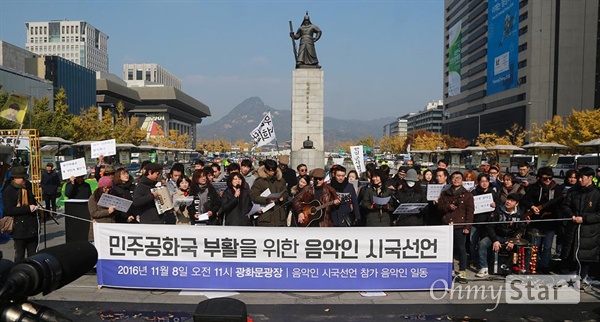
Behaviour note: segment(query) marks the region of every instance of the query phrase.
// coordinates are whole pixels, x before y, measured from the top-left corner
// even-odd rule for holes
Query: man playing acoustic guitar
[[[316,168],[311,173],[313,180],[313,185],[307,185],[299,194],[301,195],[293,201],[293,210],[297,215],[299,226],[322,227],[332,227],[333,223],[330,214],[330,205],[340,205],[340,200],[335,189],[325,184],[324,178],[326,174],[324,170],[320,168]]]

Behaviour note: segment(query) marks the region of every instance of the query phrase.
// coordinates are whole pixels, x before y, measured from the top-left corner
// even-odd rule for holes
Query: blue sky
[[[0,0],[0,39],[24,48],[26,34],[25,21],[84,20],[109,35],[109,71],[121,77],[123,63],[144,62],[158,63],[182,79],[184,91],[209,106],[213,115],[206,123],[214,122],[225,115],[246,98],[257,95],[268,105],[277,109],[290,109],[291,95],[291,77],[294,66],[292,44],[289,35],[289,19],[297,29],[307,9],[313,22],[323,30],[323,36],[316,46],[318,58],[325,74],[325,115],[343,119],[373,119],[385,116],[398,116],[421,109],[430,101],[442,99],[443,65],[443,0],[351,1],[189,1],[115,0],[93,1]]]

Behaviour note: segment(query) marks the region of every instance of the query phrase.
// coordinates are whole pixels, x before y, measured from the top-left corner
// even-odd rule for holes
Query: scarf
[[[26,187],[24,185],[20,185],[16,184],[14,181],[10,183],[13,187],[17,189],[17,207],[23,206],[27,206],[29,205],[28,194]]]
[[[198,196],[199,204],[198,211],[199,213],[203,213],[206,211],[205,206],[205,205],[208,201],[208,192],[207,185],[199,185],[199,191]]]
[[[328,184],[336,190],[336,192],[344,192],[345,189],[348,183],[348,179],[346,177],[342,183],[339,183],[335,178]]]

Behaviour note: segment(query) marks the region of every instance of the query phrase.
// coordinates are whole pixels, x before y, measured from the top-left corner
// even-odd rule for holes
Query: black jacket
[[[70,199],[83,199],[88,200],[92,193],[90,185],[85,181],[80,184],[78,184],[76,180],[75,183],[67,182],[65,189],[65,196]]]
[[[396,197],[397,201],[400,205],[407,203],[427,203],[426,192],[426,187],[420,186],[420,183],[416,183],[411,189],[408,185],[403,185],[401,189],[396,192]],[[399,215],[394,224],[398,226],[420,226],[424,225],[424,216],[427,210],[426,208],[418,214],[412,214],[408,215],[404,214]]]
[[[545,188],[538,181],[530,186],[526,189],[526,192],[519,205],[526,211],[529,210],[533,206],[545,205],[544,209],[541,211],[539,216],[532,215],[531,219],[554,219],[558,218],[560,206],[560,198],[562,198],[562,191],[555,181],[551,181],[549,185]],[[558,225],[556,221],[551,221],[549,222],[536,222],[532,223],[532,228],[538,228],[552,230],[556,229]],[[541,215],[547,212],[551,213],[542,218]],[[555,200],[555,202],[548,202],[551,200]]]
[[[518,205],[515,214],[508,214],[504,205],[499,205],[494,212],[492,212],[488,218],[489,225],[487,225],[487,235],[491,240],[493,242],[498,241],[498,237],[509,238],[514,238],[518,235],[523,236],[526,224],[523,210]],[[498,222],[505,222],[507,223],[498,224]]]
[[[250,200],[250,193],[248,189],[242,187],[240,195],[237,199],[234,195],[234,191],[231,187],[227,187],[221,198],[221,206],[222,212],[221,216],[224,220],[226,226],[251,226],[251,221],[247,215],[250,211],[252,207],[252,203]]]
[[[60,185],[60,180],[59,176],[57,172],[53,170],[49,173],[45,169],[42,173],[41,180],[41,187],[44,195],[46,195],[55,196],[58,192],[58,188]]]
[[[570,189],[562,205],[562,213],[565,218],[570,218],[573,216],[580,216],[584,219],[582,224],[576,224],[569,221],[565,234],[565,240],[561,255],[565,259],[572,259],[576,256],[580,261],[595,262],[600,261],[600,190],[593,185],[586,187],[582,187],[577,185]]]
[[[213,214],[205,224],[212,225],[221,225],[221,220],[219,212],[221,205],[221,201],[218,193],[213,186],[209,183],[206,188],[208,191],[207,200],[204,205],[199,205],[199,199],[198,195],[194,195],[194,201],[191,205],[187,207],[190,218],[194,218],[192,219],[195,220],[195,215],[202,213],[200,209],[203,208],[205,212],[211,211]]]
[[[113,185],[112,194],[118,197],[123,198],[129,200],[133,200],[133,195],[135,187],[133,183],[133,179],[130,178],[129,181],[118,185]],[[119,211],[115,210],[116,214],[115,215],[115,219],[117,223],[122,223],[126,222],[128,216],[133,214],[133,216],[137,215],[136,208],[132,205],[126,213]]]
[[[140,222],[144,224],[164,224],[164,215],[159,215],[155,203],[153,195],[151,193],[151,189],[155,187],[157,182],[149,179],[145,176],[143,176],[135,187],[132,205],[140,216]]]
[[[27,181],[26,187],[29,203],[25,205],[17,206],[17,197],[21,190],[15,187],[11,184],[6,185],[2,192],[2,196],[4,211],[4,216],[12,216],[14,219],[14,226],[12,234],[11,233],[13,239],[22,239],[36,237],[38,234],[38,229],[37,212],[31,212],[29,205],[31,204],[35,205],[36,201],[31,189],[31,184]]]

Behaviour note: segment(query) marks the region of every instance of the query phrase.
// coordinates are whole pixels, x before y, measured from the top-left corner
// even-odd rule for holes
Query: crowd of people
[[[256,169],[248,158],[228,165],[224,172],[218,163],[206,165],[200,160],[195,161],[193,169],[186,169],[182,163],[175,163],[166,174],[162,165],[146,161],[142,163],[141,176],[132,179],[127,169],[99,163],[97,174],[98,187],[94,192],[82,177],[73,177],[66,183],[65,194],[68,198],[87,199],[91,219],[99,222],[156,224],[291,227],[409,226],[452,225],[455,257],[458,261],[455,280],[466,283],[466,271],[469,267],[477,272],[476,277],[487,277],[491,252],[514,251],[519,241],[525,240],[539,249],[538,272],[547,273],[553,268],[551,264],[560,259],[564,270],[576,270],[587,284],[592,283],[588,275],[590,265],[600,262],[600,190],[597,184],[600,172],[587,167],[568,171],[563,184],[556,184],[551,168],[541,167],[533,177],[528,164],[519,164],[518,173],[502,173],[497,165],[493,165],[485,172],[477,173],[471,170],[449,172],[447,163],[440,159],[435,170],[423,169],[417,166],[400,166],[392,176],[388,164],[367,163],[365,172],[360,174],[337,164],[327,170],[320,168],[310,169],[304,164],[297,165],[296,170],[289,168],[289,156],[280,156],[279,161],[268,159],[260,162]],[[11,170],[10,182],[3,189],[4,215],[15,217],[12,237],[15,241],[16,262],[35,251],[37,244],[36,204],[24,168],[16,167]],[[49,163],[41,181],[47,208],[56,211],[56,193],[61,181]],[[133,201],[127,212],[97,204],[104,193]],[[491,194],[490,211],[475,213],[474,196]],[[398,214],[394,210],[406,203],[426,205],[416,212]],[[157,200],[166,197],[159,189],[166,191],[174,206],[163,213],[157,206]],[[435,201],[427,196],[428,185],[444,185]],[[90,227],[89,238],[93,242],[93,231]]]

